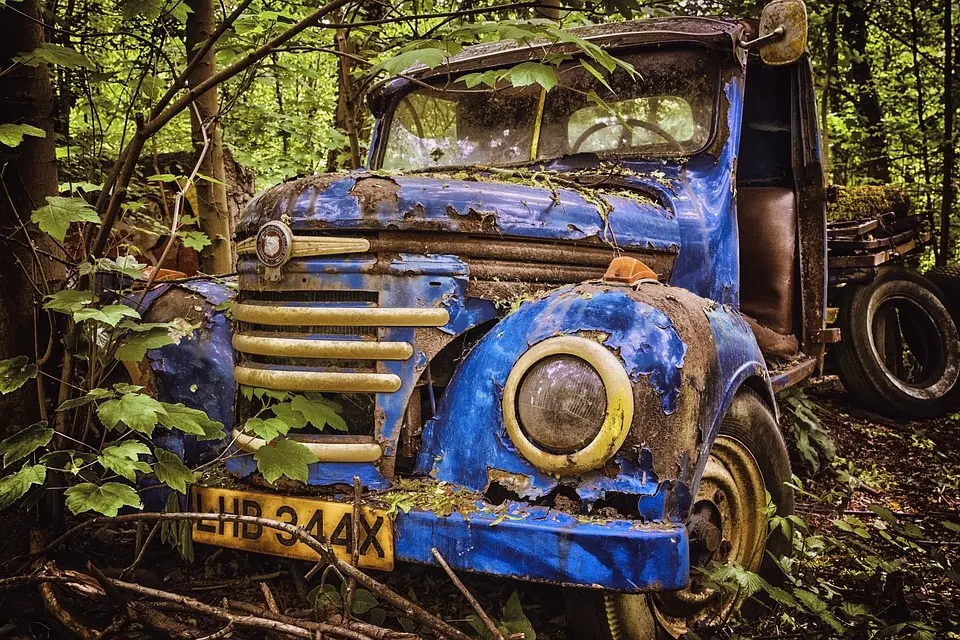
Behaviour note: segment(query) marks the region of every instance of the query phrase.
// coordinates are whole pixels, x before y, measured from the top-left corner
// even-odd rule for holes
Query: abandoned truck
[[[234,430],[226,442],[213,444],[172,437],[163,445],[192,461],[206,461],[225,450],[227,474],[193,488],[191,510],[261,515],[302,526],[366,568],[390,570],[396,562],[435,563],[434,548],[454,569],[563,585],[570,594],[569,622],[581,638],[678,637],[688,626],[725,614],[737,603],[706,587],[696,569],[719,561],[770,574],[775,567],[765,552],[785,553],[790,542],[767,526],[770,513],[789,514],[793,507],[788,454],[778,426],[775,395],[816,370],[838,332],[827,327],[825,185],[803,2],[776,0],[758,22],[695,18],[654,19],[586,27],[576,35],[628,63],[600,79],[569,48],[556,87],[465,88],[464,75],[536,60],[543,48],[504,42],[468,48],[436,69],[416,69],[384,85],[371,102],[376,121],[368,170],[289,181],[257,196],[237,225],[239,293],[227,312],[228,291],[213,282],[164,286],[150,294],[156,320],[172,292],[205,298],[207,322],[202,337],[152,351],[144,370],[162,399],[199,407]],[[288,535],[245,524],[200,521],[192,534],[198,542],[315,560],[315,554]],[[291,440],[310,455],[306,484],[260,475],[255,454],[281,455]],[[354,481],[364,494],[357,540],[352,535]],[[290,429],[283,435],[250,428],[275,418]]]

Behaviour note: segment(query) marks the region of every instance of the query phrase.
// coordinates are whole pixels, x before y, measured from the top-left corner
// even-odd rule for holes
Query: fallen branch
[[[336,614],[326,623],[318,622],[270,611],[260,606],[244,602],[227,601],[227,607],[250,614],[304,627],[311,630],[326,633],[328,628],[332,626],[336,628],[347,628],[373,640],[418,640],[419,636],[353,620],[345,621],[341,615]]]
[[[354,578],[359,584],[409,617],[417,620],[440,635],[455,640],[471,640],[469,636],[394,591],[355,567],[337,557],[327,544],[319,541],[299,527],[267,518],[227,513],[207,513],[180,512],[176,513],[140,513],[119,515],[111,518],[98,517],[76,525],[45,546],[31,551],[30,556],[35,556],[49,552],[83,529],[109,523],[134,522],[142,520],[148,521],[207,520],[218,522],[235,522],[255,524],[287,533],[293,536],[316,552],[320,558],[346,578]]]
[[[60,605],[50,582],[40,582],[39,590],[46,609],[52,615],[67,629],[84,640],[97,640],[101,635],[100,631],[86,626],[78,621]],[[35,529],[30,532],[29,542],[32,551],[43,543],[43,532]],[[52,565],[43,568],[47,571],[52,570]],[[72,582],[77,583],[76,577]]]
[[[467,600],[490,632],[494,640],[504,640],[504,637],[493,621],[480,605],[476,599],[462,582],[456,575],[441,554],[436,548],[432,548],[431,552],[441,567],[461,593]]]

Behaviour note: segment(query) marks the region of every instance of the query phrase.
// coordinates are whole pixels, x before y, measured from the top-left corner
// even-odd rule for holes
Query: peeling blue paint
[[[645,526],[625,521],[612,521],[604,523],[581,522],[572,516],[550,509],[512,503],[497,511],[483,511],[467,515],[438,516],[427,511],[413,510],[406,514],[399,514],[395,523],[397,560],[427,564],[437,564],[431,550],[436,548],[453,569],[486,573],[507,577],[571,585],[598,586],[630,592],[680,589],[689,581],[689,557],[687,531],[683,526]]]
[[[482,492],[488,485],[488,468],[530,477],[530,486],[525,497],[535,498],[546,494],[557,485],[557,479],[541,472],[518,454],[506,434],[500,407],[503,385],[516,360],[532,345],[554,335],[584,331],[598,331],[607,335],[605,344],[617,351],[631,377],[640,384],[650,384],[661,399],[655,410],[669,413],[675,409],[681,386],[681,370],[686,347],[665,313],[648,305],[631,299],[622,288],[612,287],[585,295],[575,287],[564,287],[538,300],[526,303],[495,326],[474,348],[458,369],[441,402],[437,418],[425,427],[418,472]],[[630,488],[652,493],[658,488],[652,479],[637,485],[632,467],[617,477]],[[607,490],[602,484],[597,490]]]

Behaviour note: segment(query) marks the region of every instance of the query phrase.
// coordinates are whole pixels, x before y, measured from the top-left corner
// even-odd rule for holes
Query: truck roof
[[[689,43],[712,47],[731,48],[736,40],[755,29],[755,22],[747,20],[700,17],[667,17],[606,23],[571,29],[571,33],[593,44],[606,48],[619,48],[652,43]],[[467,47],[432,70],[418,64],[405,73],[421,79],[437,76],[499,66],[519,62],[542,53],[544,47],[551,46],[552,51],[575,48],[571,45],[557,46],[546,40],[523,44],[512,39]]]

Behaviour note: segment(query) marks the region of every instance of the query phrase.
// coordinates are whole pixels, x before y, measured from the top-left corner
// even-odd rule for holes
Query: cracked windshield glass
[[[382,166],[388,170],[412,170],[462,166],[511,165],[581,153],[611,154],[647,157],[677,157],[695,154],[709,143],[714,120],[719,71],[707,53],[696,50],[657,50],[620,57],[634,66],[635,74],[621,68],[599,78],[577,60],[558,67],[558,86],[546,92],[538,84],[520,87],[504,86],[491,89],[468,89],[462,80],[432,89],[415,89],[400,100],[390,122]]]

